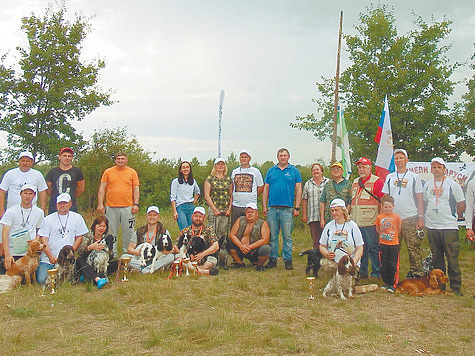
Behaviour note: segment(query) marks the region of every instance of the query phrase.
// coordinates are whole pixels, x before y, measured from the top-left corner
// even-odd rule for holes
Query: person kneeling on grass
[[[214,255],[219,249],[219,243],[213,228],[204,224],[205,218],[205,208],[199,206],[194,209],[192,216],[192,224],[188,227],[184,228],[180,233],[180,236],[187,234],[193,239],[202,239],[204,243],[203,251],[196,253],[190,253],[190,260],[198,263],[198,273],[205,275],[216,275],[220,272],[216,267],[217,263],[217,259]],[[178,253],[178,249],[175,244],[174,251]],[[191,240],[190,242],[190,246],[195,245]]]
[[[141,252],[135,248],[145,242],[155,245],[157,244],[157,239],[164,234],[170,236],[168,231],[159,220],[160,217],[159,212],[159,208],[156,206],[150,206],[147,210],[146,216],[147,224],[141,228],[137,229],[131,240],[127,249],[127,254],[122,255],[121,257],[131,257],[131,260],[129,264],[130,268],[141,271],[141,273],[152,273],[161,268],[165,269],[173,263],[174,259],[173,251],[169,251],[164,247],[162,250],[163,255],[155,262],[153,271],[151,270],[152,266],[150,265],[143,267],[141,264],[140,258]]]
[[[257,204],[253,203],[248,203],[245,212],[245,216],[241,216],[234,225],[230,233],[230,240],[231,244],[229,252],[235,261],[230,268],[237,268],[244,267],[243,258],[247,258],[252,264],[257,264],[256,271],[264,271],[264,265],[269,258],[271,249],[269,244],[270,230],[268,224],[265,220],[259,218]]]

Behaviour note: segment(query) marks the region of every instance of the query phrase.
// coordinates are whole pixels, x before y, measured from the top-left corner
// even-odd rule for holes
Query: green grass
[[[321,290],[331,276],[322,272],[315,286],[315,301],[309,301],[304,270],[307,261],[297,253],[311,247],[309,231],[305,227],[294,230],[294,271],[286,271],[281,260],[276,269],[259,273],[248,267],[238,270],[221,271],[217,277],[194,276],[166,279],[168,273],[149,275],[131,275],[128,283],[113,283],[100,291],[90,284],[64,285],[59,288],[56,295],[41,296],[40,286],[22,286],[7,294],[0,294],[1,322],[0,342],[2,354],[26,355],[43,353],[60,354],[94,354],[107,355],[126,354],[161,355],[184,354],[191,355],[209,352],[220,355],[291,354],[333,355],[343,353],[366,355],[414,355],[416,349],[424,349],[436,355],[471,354],[475,348],[473,329],[475,284],[474,275],[475,266],[473,245],[462,244],[460,259],[462,270],[464,298],[447,295],[418,298],[402,295],[394,295],[381,291],[356,296],[348,301],[321,297]],[[168,215],[162,219],[174,237],[178,232],[176,224]],[[407,253],[403,247],[401,262],[403,276],[408,270]],[[422,244],[428,252],[427,240]]]

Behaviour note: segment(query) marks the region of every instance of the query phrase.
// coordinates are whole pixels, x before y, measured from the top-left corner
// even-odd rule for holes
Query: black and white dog
[[[146,242],[139,245],[136,249],[140,251],[140,262],[142,267],[145,267],[151,264],[150,273],[153,273],[155,270],[155,264],[158,259],[164,255],[163,250],[170,251],[172,250],[173,246],[170,236],[165,233],[160,235],[156,241],[156,246]]]
[[[311,276],[312,275],[311,271],[313,272],[313,276],[317,278],[318,278],[318,272],[321,266],[321,260],[323,256],[318,248],[316,249],[311,249],[300,253],[300,257],[301,256],[307,255],[307,264],[305,272],[306,272],[307,276]]]
[[[99,243],[104,245],[106,247],[102,250],[92,250],[89,254],[86,260],[87,264],[94,268],[96,270],[97,274],[103,277],[106,275],[109,263],[110,257],[110,251],[113,251],[113,245],[116,240],[116,237],[112,235],[107,235],[101,239]]]
[[[199,236],[192,236],[189,242],[188,250],[188,254],[191,255],[196,255],[201,252],[202,252],[206,249],[204,239]]]
[[[57,261],[54,267],[59,270],[56,277],[56,286],[60,286],[64,282],[74,283],[75,269],[75,259],[73,247],[70,245],[65,245],[60,251],[58,255]],[[45,281],[45,285],[50,286],[51,284],[51,278],[49,275]]]
[[[179,252],[176,256],[176,258],[185,258],[189,257],[188,249],[191,238],[191,235],[186,232],[180,236],[177,242],[177,246],[179,250]]]

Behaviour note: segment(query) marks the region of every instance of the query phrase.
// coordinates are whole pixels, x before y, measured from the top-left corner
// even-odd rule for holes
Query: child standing
[[[394,285],[398,282],[399,252],[399,236],[401,229],[401,220],[399,215],[393,213],[394,205],[394,199],[391,195],[386,195],[381,198],[382,209],[382,213],[377,216],[376,223],[376,228],[380,238],[381,264],[382,262],[381,273],[382,279],[385,284],[381,288],[394,293]]]

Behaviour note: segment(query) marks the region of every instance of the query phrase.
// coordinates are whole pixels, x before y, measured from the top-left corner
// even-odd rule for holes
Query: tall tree
[[[6,56],[2,57],[0,68],[0,112],[4,113],[0,123],[0,129],[8,132],[9,153],[14,154],[23,149],[30,149],[37,160],[50,159],[57,155],[58,149],[66,144],[78,148],[84,144],[82,137],[72,126],[73,120],[81,120],[88,114],[102,105],[111,105],[110,91],[102,91],[98,86],[99,71],[105,67],[104,61],[97,58],[88,63],[81,60],[82,44],[91,28],[87,18],[77,15],[72,22],[65,19],[66,9],[63,3],[57,11],[49,7],[42,18],[34,14],[22,19],[22,29],[26,34],[29,44],[27,48],[17,47],[21,59],[16,67],[8,67],[5,63]]]
[[[345,115],[354,157],[365,156],[376,157],[377,147],[374,138],[383,106],[384,97],[387,93],[389,99],[394,147],[404,147],[409,151],[412,160],[427,160],[434,156],[442,156],[448,159],[455,159],[470,149],[460,144],[470,137],[470,118],[461,115],[455,107],[449,107],[448,101],[452,94],[455,83],[450,78],[454,70],[459,64],[450,62],[446,55],[450,47],[442,45],[450,33],[451,21],[445,20],[428,24],[419,17],[415,17],[414,24],[416,28],[403,35],[398,35],[395,23],[394,11],[383,5],[367,8],[367,12],[360,15],[360,23],[356,28],[356,35],[345,35],[350,60],[353,64],[341,74],[340,99],[346,107]],[[313,114],[297,118],[291,126],[300,129],[314,131],[315,136],[321,139],[330,138],[332,113],[331,101],[334,93],[334,80],[323,77],[321,82],[316,84],[321,97],[315,101],[322,115],[319,119]]]

